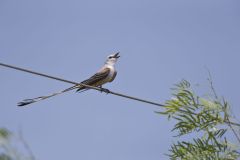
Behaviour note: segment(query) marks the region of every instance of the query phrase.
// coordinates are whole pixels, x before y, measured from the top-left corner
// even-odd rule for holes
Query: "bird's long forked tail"
[[[71,87],[66,89],[59,92],[56,92],[52,94],[46,96],[42,96],[30,99],[25,99],[17,104],[20,108],[21,107],[27,105],[43,100],[47,99],[54,96],[59,95],[68,91],[70,91],[79,87],[79,85],[75,85]]]

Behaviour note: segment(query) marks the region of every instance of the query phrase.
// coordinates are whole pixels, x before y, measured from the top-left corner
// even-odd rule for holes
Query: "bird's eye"
[[[109,59],[110,59],[114,57],[110,56]]]

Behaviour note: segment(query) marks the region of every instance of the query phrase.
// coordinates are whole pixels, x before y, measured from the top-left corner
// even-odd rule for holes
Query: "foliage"
[[[34,160],[34,157],[26,142],[25,142],[23,138],[20,134],[16,136],[17,135],[12,134],[11,132],[4,128],[0,128],[0,160]],[[14,147],[19,145],[23,147],[21,148],[24,148],[25,152],[28,152],[28,155],[21,153]]]
[[[0,128],[0,138],[3,138],[7,139],[11,133],[6,129],[4,128]]]
[[[6,144],[11,134],[8,130],[4,128],[0,128],[0,148],[6,151],[7,149]],[[12,160],[11,157],[7,154],[3,152],[4,153],[0,153],[0,160]]]
[[[219,99],[212,85],[212,83],[210,80],[212,95],[208,95],[206,98],[198,96],[194,91],[188,81],[183,80],[173,88],[173,98],[165,102],[164,108],[164,112],[156,112],[165,115],[167,115],[169,119],[176,119],[176,124],[172,130],[177,132],[177,137],[181,137],[193,133],[198,136],[190,141],[179,141],[171,146],[169,157],[174,160],[176,159],[193,160],[235,160],[240,157],[240,154],[237,150],[237,146],[232,144],[228,141],[226,137],[226,133],[230,130],[234,132],[236,137],[239,141],[239,136],[233,128],[233,124],[234,125],[239,127],[239,124],[230,122],[229,104],[223,99]]]
[[[12,160],[11,157],[4,153],[0,154],[0,160]]]

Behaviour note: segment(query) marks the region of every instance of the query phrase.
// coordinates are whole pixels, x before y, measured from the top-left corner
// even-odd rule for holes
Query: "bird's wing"
[[[110,71],[110,70],[109,68],[105,68],[101,70],[92,76],[88,79],[81,82],[81,83],[94,86],[98,86],[96,84],[100,85],[99,84],[99,82],[101,82],[105,79],[106,79]],[[82,86],[81,85],[77,91],[79,91],[86,88],[87,87]]]

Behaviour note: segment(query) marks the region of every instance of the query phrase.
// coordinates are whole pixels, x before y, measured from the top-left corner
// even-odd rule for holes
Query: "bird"
[[[107,89],[102,88],[102,85],[112,82],[116,77],[117,76],[117,72],[115,66],[116,62],[120,56],[118,51],[117,53],[109,55],[103,66],[92,76],[89,78],[69,88],[63,90],[59,92],[56,92],[46,96],[41,96],[34,98],[29,99],[25,99],[20,102],[17,104],[19,107],[28,105],[39,101],[44,100],[57,95],[70,91],[76,89],[76,92],[81,92],[91,89],[84,86],[80,84],[83,84],[95,87],[100,87],[100,91],[102,92],[103,91],[107,93],[111,92]]]

